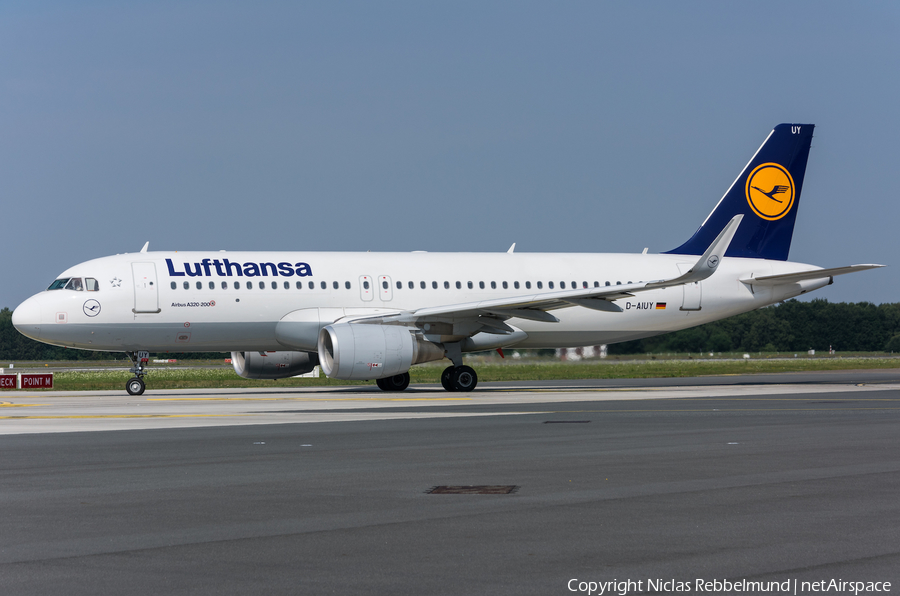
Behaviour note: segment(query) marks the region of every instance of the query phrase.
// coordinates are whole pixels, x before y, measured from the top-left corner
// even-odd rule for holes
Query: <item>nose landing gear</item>
[[[129,395],[135,396],[143,394],[146,386],[143,378],[145,374],[144,368],[149,361],[149,352],[145,351],[139,351],[137,352],[125,352],[131,360],[133,365],[130,370],[135,376],[127,381],[126,386],[126,390]]]

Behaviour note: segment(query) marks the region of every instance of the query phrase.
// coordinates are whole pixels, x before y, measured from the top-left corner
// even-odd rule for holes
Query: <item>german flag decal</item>
[[[666,309],[666,303],[664,302],[657,302],[656,307],[657,310],[662,310]]]

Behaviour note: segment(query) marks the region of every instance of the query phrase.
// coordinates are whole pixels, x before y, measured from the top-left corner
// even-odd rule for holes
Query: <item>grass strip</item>
[[[900,368],[900,358],[862,358],[794,359],[786,358],[761,360],[680,360],[604,362],[576,362],[479,364],[475,366],[480,381],[524,381],[643,378],[668,378],[719,375],[861,369],[885,369]],[[325,378],[290,378],[274,380],[250,380],[238,377],[229,365],[219,368],[155,367],[151,366],[146,377],[148,389],[289,387],[360,385],[374,384],[372,381],[343,381]],[[124,390],[125,383],[132,375],[125,370],[100,370],[96,371],[61,371],[55,373],[55,390]],[[410,370],[412,383],[438,383],[443,365],[417,366]]]

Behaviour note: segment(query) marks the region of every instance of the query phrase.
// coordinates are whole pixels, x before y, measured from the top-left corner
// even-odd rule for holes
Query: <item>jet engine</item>
[[[274,379],[285,378],[311,372],[319,362],[317,353],[313,353],[294,351],[276,351],[274,352],[231,352],[232,362],[235,371],[239,376],[250,379]]]
[[[425,340],[411,329],[393,325],[339,323],[323,327],[318,336],[318,353],[322,368],[328,377],[346,380],[370,380],[390,377],[404,373],[410,369],[412,365],[442,359],[445,353],[443,346]]]

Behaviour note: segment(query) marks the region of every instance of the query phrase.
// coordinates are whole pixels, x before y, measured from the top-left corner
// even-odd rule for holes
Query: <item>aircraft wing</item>
[[[710,277],[716,270],[744,215],[736,215],[688,272],[672,279],[611,286],[565,290],[424,308],[392,314],[358,318],[353,322],[364,323],[376,323],[423,324],[429,322],[457,322],[468,319],[475,319],[486,327],[483,331],[495,333],[510,333],[514,330],[502,322],[509,318],[520,318],[545,322],[558,322],[558,318],[547,312],[556,309],[577,306],[608,312],[622,312],[621,308],[611,301],[645,291],[697,282]]]
[[[773,275],[742,279],[740,281],[746,284],[757,285],[779,285],[814,279],[822,279],[850,273],[883,267],[885,265],[873,264],[860,264],[848,266],[826,269],[818,269],[786,274]]]

